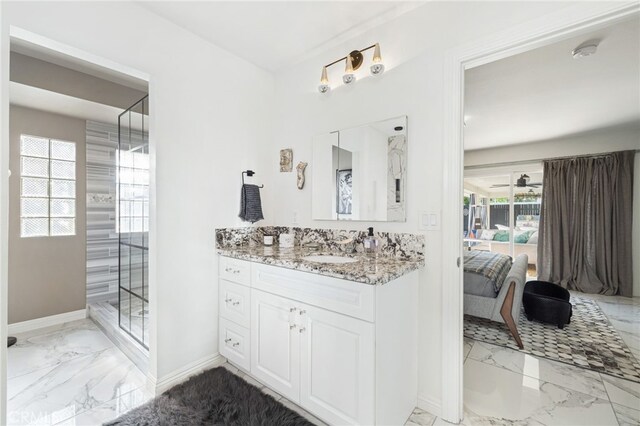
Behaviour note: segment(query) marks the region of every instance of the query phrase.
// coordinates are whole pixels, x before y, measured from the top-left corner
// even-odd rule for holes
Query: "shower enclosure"
[[[119,238],[118,319],[119,327],[148,350],[149,301],[148,260],[149,199],[149,155],[148,132],[148,96],[146,96],[118,116],[118,148],[116,156],[117,185],[116,192],[117,204],[116,213],[117,217],[116,224]]]

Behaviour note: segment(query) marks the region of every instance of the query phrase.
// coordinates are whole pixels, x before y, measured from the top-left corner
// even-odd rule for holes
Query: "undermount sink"
[[[357,262],[359,260],[356,258],[344,256],[328,255],[310,255],[308,256],[302,257],[303,260],[313,262],[322,263],[341,264],[345,264]]]

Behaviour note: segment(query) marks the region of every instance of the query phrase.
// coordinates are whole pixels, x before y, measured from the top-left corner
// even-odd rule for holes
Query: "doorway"
[[[463,111],[464,77],[465,70],[524,52],[597,29],[638,15],[638,5],[605,5],[588,9],[575,8],[556,14],[552,20],[547,19],[521,26],[515,31],[506,32],[450,52],[445,71],[445,86],[447,90],[445,98],[446,119],[445,124],[445,142],[448,147],[445,151],[445,193],[450,195],[443,200],[443,231],[455,235],[463,235],[463,213],[460,202],[463,198],[463,153],[464,115]],[[466,353],[462,339],[463,319],[463,285],[461,263],[463,248],[457,238],[444,238],[443,243],[443,282],[460,284],[443,286],[443,322],[442,326],[443,346],[442,366],[447,375],[443,382],[442,416],[449,421],[458,422],[463,418],[463,388],[462,365]]]
[[[152,396],[146,389],[146,372],[88,313],[89,302],[114,297],[118,302],[118,280],[109,279],[119,273],[116,190],[118,134],[118,116],[149,91],[147,82],[68,54],[63,50],[51,49],[23,37],[11,34],[9,98],[10,124],[10,221],[8,307],[10,332],[18,341],[7,350],[7,407],[7,421],[12,424],[72,422],[78,424],[101,423],[117,417],[118,411],[142,404]],[[142,276],[147,256],[136,256],[134,274]],[[148,184],[148,156],[145,176],[134,175],[136,185]],[[129,217],[135,222],[145,220],[136,207]],[[149,340],[148,322],[140,334],[142,343]],[[128,124],[133,133],[140,127],[133,116]],[[141,305],[140,312],[148,318],[149,307]],[[144,150],[148,153],[148,127]],[[118,319],[115,315],[113,328],[118,328]],[[127,227],[126,234],[132,234],[133,227]],[[27,256],[20,251],[29,246]],[[148,295],[148,279],[144,290]]]

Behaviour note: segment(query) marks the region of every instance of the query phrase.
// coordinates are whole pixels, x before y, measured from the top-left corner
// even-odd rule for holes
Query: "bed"
[[[514,318],[518,319],[522,303],[522,299],[528,264],[528,258],[526,254],[519,254],[512,263],[510,257],[497,253],[475,251],[465,252],[463,269],[464,273],[464,313],[469,315],[505,323],[509,329],[517,344],[522,350],[523,346]]]

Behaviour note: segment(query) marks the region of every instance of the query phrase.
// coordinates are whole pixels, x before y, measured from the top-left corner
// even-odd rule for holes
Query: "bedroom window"
[[[75,235],[76,169],[76,144],[71,142],[27,135],[20,135],[20,207],[21,237],[26,238],[32,237],[65,236]]]

